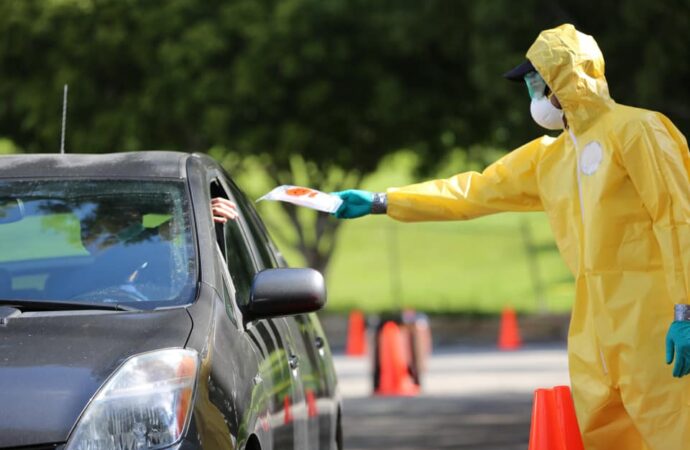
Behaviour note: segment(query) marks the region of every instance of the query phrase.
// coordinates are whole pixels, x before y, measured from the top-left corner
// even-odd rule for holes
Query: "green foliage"
[[[612,96],[620,102],[664,111],[686,134],[690,130],[689,49],[685,36],[690,26],[690,4],[687,0],[600,2],[593,7],[582,1],[523,0],[519,5],[506,0],[476,2],[447,0],[231,0],[0,0],[0,68],[0,133],[26,152],[55,152],[59,147],[62,85],[70,84],[67,151],[95,153],[147,149],[213,150],[234,172],[239,166],[230,152],[259,159],[271,185],[302,183],[328,191],[357,186],[390,153],[406,147],[418,154],[417,177],[434,175],[456,149],[469,149],[466,161],[486,165],[495,155],[483,151],[488,147],[508,150],[543,132],[530,120],[525,87],[502,80],[500,74],[524,59],[524,53],[540,30],[568,21],[597,38],[606,58]],[[286,205],[283,212],[294,233],[290,241],[311,265],[325,270],[339,224],[322,215],[298,212]],[[17,149],[0,143],[1,153]]]
[[[62,84],[72,85],[68,141],[72,152],[91,152],[164,148],[206,151],[214,145],[249,154],[265,153],[287,171],[289,158],[296,152],[322,169],[334,165],[365,173],[373,171],[384,154],[404,147],[413,148],[426,156],[449,148],[483,144],[511,148],[540,132],[529,120],[525,90],[501,79],[500,74],[523,59],[524,52],[540,30],[569,20],[596,37],[606,56],[612,94],[623,102],[663,110],[686,131],[690,125],[689,94],[684,84],[690,75],[688,41],[681,38],[690,25],[690,6],[687,1],[653,2],[610,2],[597,5],[596,13],[583,2],[526,0],[518,7],[506,0],[459,2],[446,0],[378,2],[359,0],[204,1],[200,0],[5,0],[0,3],[0,29],[4,43],[0,51],[3,76],[0,80],[0,133],[30,152],[53,152],[58,142]]]
[[[20,152],[20,150],[14,143],[14,142],[9,139],[4,138],[0,138],[0,155],[7,154],[11,154]]]

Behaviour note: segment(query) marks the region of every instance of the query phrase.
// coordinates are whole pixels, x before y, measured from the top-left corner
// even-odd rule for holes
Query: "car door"
[[[299,356],[291,337],[288,325],[283,318],[257,320],[244,324],[246,332],[252,340],[261,357],[260,368],[260,377],[267,382],[272,405],[270,421],[275,448],[286,449],[309,449],[306,409],[304,407],[304,392],[299,374]],[[250,233],[242,209],[237,219],[226,222],[223,226],[223,231],[218,237],[222,240],[224,253],[234,290],[235,300],[240,309],[249,302],[251,282],[255,274],[263,267]],[[228,195],[227,190],[218,179],[211,188],[212,196],[222,196],[238,203],[233,197]]]
[[[302,371],[303,381],[311,427],[310,431],[316,434],[316,438],[320,449],[330,449],[334,444],[338,406],[335,396],[335,391],[337,382],[329,346],[316,314],[312,313],[294,316],[291,331],[297,334],[296,339],[301,340],[305,347],[309,367]]]
[[[251,334],[246,332],[242,322],[242,315],[235,301],[236,290],[220,247],[215,246],[217,264],[220,268],[222,282],[213,286],[225,306],[214,314],[209,355],[209,364],[203,365],[200,379],[201,391],[209,400],[202,399],[198,401],[201,410],[196,424],[199,435],[206,448],[212,449],[235,448],[247,440],[250,434],[256,431],[252,425],[257,421],[266,420],[271,407],[270,401],[263,400],[264,392],[270,391],[272,380],[267,379],[265,385],[256,382],[256,374],[260,373],[263,353],[257,350],[256,340]],[[227,426],[231,431],[231,436],[224,433]],[[210,368],[210,372],[206,372],[204,368]]]
[[[334,372],[328,369],[331,356],[321,327],[314,327],[314,321],[319,322],[315,315],[296,315],[283,318],[289,333],[290,339],[289,346],[296,351],[299,376],[304,392],[309,448],[329,448],[334,439],[333,432],[335,428],[334,419],[337,410],[333,400],[335,380]],[[261,268],[279,267],[283,264],[275,246],[269,237],[255,209],[234,185],[229,185],[245,218],[255,246]]]

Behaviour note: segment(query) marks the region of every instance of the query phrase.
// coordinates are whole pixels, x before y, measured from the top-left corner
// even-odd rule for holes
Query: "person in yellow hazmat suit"
[[[660,113],[618,104],[609,96],[602,54],[594,39],[568,24],[541,32],[526,54],[527,61],[505,75],[511,79],[525,80],[530,94],[532,118],[545,128],[564,130],[556,137],[542,136],[511,152],[481,172],[465,172],[449,178],[389,189],[384,193],[351,190],[335,193],[344,200],[335,217],[352,218],[372,213],[382,213],[401,221],[465,220],[503,211],[546,211],[560,251],[576,278],[576,295],[568,337],[569,367],[578,420],[587,450],[690,450],[690,377],[681,378],[690,372],[690,263],[690,157],[686,139],[667,118]]]

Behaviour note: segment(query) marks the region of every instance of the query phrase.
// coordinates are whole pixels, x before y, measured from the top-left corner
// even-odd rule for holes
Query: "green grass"
[[[541,214],[502,214],[464,222],[402,224],[383,217],[368,217],[346,224],[342,229],[339,244],[327,277],[329,292],[329,310],[361,309],[372,312],[408,307],[431,312],[496,312],[508,305],[522,311],[564,311],[570,308],[574,294],[572,279],[549,238],[546,217]],[[544,287],[543,304],[537,302],[530,270],[530,257],[521,232],[522,220],[529,226],[538,243],[547,249],[533,253],[538,269],[538,275]]]

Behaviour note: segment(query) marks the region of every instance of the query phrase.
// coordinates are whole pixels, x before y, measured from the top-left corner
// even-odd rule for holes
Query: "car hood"
[[[0,448],[64,442],[83,409],[108,377],[131,355],[162,348],[184,347],[192,327],[191,318],[184,307],[160,311],[124,312],[96,311],[66,311],[47,313],[27,313],[0,323],[0,395],[2,399],[0,410]]]

